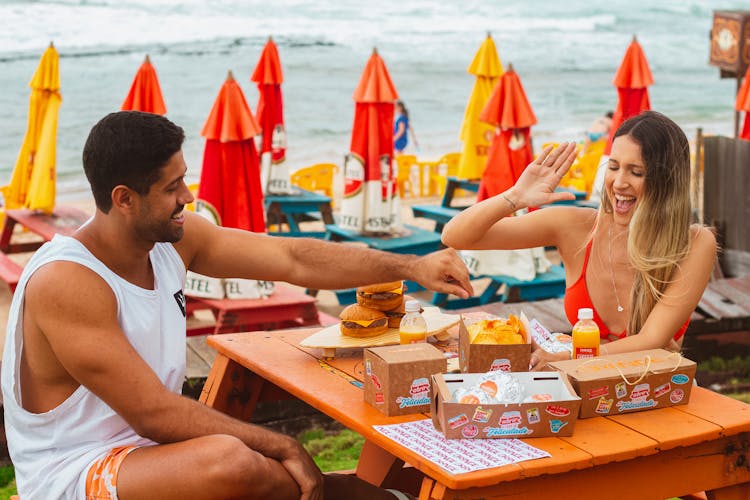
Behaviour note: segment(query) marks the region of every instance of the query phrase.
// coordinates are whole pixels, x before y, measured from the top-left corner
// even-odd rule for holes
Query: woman
[[[689,318],[702,296],[716,258],[716,242],[713,233],[705,227],[690,224],[689,182],[690,176],[689,147],[686,136],[675,123],[660,113],[648,111],[624,122],[615,134],[605,178],[601,205],[598,210],[568,206],[549,207],[518,217],[509,217],[515,210],[574,198],[570,193],[555,193],[555,188],[574,160],[576,144],[563,144],[555,150],[546,147],[536,160],[530,164],[513,187],[460,213],[445,226],[442,239],[446,245],[459,249],[512,249],[553,245],[557,247],[566,271],[565,311],[570,322],[575,323],[578,308],[592,307],[602,338],[602,355],[654,348],[680,349]],[[542,369],[547,362],[569,358],[569,353],[552,354],[536,348],[530,361],[535,370]]]
[[[395,154],[402,154],[408,143],[408,134],[411,130],[415,145],[417,147],[416,137],[409,121],[409,114],[403,101],[397,101],[396,106],[397,117],[394,123],[394,133],[393,137]]]

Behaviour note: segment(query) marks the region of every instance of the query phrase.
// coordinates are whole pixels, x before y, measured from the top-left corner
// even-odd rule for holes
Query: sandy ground
[[[436,204],[440,203],[440,197],[434,196],[425,198],[406,198],[402,204],[402,215],[404,223],[430,230],[434,229],[434,222],[426,219],[416,219],[412,216],[410,205],[417,203],[427,203]],[[0,342],[4,343],[5,333],[12,296],[7,286],[0,284],[0,336]],[[336,317],[342,308],[338,303],[335,294],[329,291],[321,291],[317,297],[319,309]],[[65,201],[66,205],[73,205],[89,213],[94,213],[93,200]],[[23,266],[33,254],[12,254],[11,258]],[[25,232],[17,226],[14,238],[21,240],[25,239],[32,240],[35,236]],[[318,222],[303,223],[304,230],[323,230],[322,223]],[[431,292],[419,292],[413,295],[422,300],[429,300]],[[478,285],[482,285],[481,281]]]

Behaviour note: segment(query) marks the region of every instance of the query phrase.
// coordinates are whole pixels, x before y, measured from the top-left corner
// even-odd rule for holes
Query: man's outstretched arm
[[[185,237],[176,246],[190,270],[206,275],[220,277],[237,277],[288,282],[315,289],[341,289],[367,284],[406,279],[418,282],[428,289],[456,295],[465,298],[473,293],[467,269],[455,251],[448,249],[422,256],[396,254],[356,246],[304,238],[271,237],[250,232],[216,227],[195,214],[186,214]]]

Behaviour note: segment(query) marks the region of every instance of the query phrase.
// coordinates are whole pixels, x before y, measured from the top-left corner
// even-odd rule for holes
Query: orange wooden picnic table
[[[695,386],[688,405],[631,414],[578,420],[573,436],[524,439],[526,443],[549,452],[551,457],[456,475],[451,474],[375,430],[372,425],[403,423],[425,418],[423,414],[388,418],[364,402],[361,386],[363,371],[361,350],[339,351],[335,360],[324,360],[320,351],[300,347],[298,343],[318,329],[301,329],[273,332],[228,334],[209,338],[207,343],[217,350],[218,354],[203,390],[201,401],[219,410],[247,421],[259,401],[298,398],[364,436],[366,440],[356,474],[374,484],[385,485],[397,475],[405,462],[421,473],[420,499],[516,498],[533,499],[565,498],[586,499],[646,498],[661,499],[707,490],[716,499],[750,499],[750,405]]]

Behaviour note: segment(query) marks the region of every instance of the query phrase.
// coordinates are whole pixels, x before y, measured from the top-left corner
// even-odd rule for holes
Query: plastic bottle
[[[573,359],[583,359],[595,357],[599,355],[600,338],[600,332],[598,326],[593,320],[593,309],[589,308],[581,308],[578,312],[578,320],[573,327],[572,335],[573,337]]]
[[[406,312],[401,321],[399,328],[400,340],[400,344],[409,344],[422,342],[426,341],[427,324],[421,313],[421,306],[419,302],[415,300],[408,300],[405,305]]]

